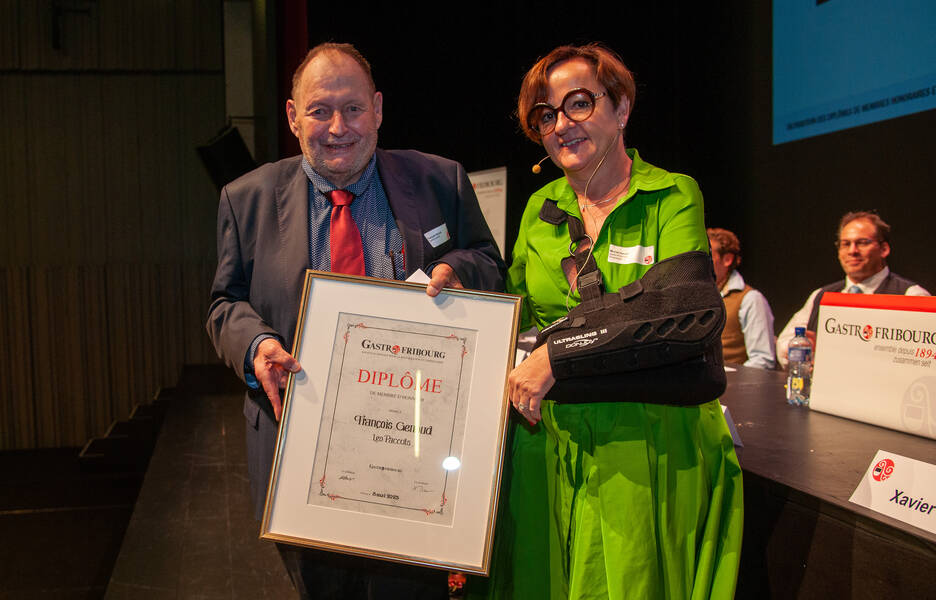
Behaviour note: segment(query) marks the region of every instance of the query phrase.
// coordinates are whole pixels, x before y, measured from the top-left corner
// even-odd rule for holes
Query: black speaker
[[[220,131],[217,135],[204,145],[197,147],[197,151],[203,163],[219,192],[227,183],[252,170],[257,166],[236,126],[228,125]]]

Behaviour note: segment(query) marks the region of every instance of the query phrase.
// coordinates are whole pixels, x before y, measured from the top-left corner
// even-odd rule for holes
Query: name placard
[[[869,423],[936,439],[936,297],[825,293],[821,302],[817,327],[817,340],[810,408]]]
[[[878,450],[866,473],[850,498],[851,502],[936,534],[936,466],[920,461],[882,450]]]

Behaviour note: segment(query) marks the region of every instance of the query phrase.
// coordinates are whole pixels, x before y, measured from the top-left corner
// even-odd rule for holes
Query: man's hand
[[[432,270],[432,275],[429,283],[428,283],[426,292],[428,296],[433,297],[437,296],[444,287],[455,288],[463,288],[462,283],[452,267],[445,263],[438,263]]]
[[[541,420],[541,403],[543,398],[556,381],[552,372],[547,349],[545,345],[535,350],[517,367],[510,374],[508,378],[508,398],[516,410],[533,426]]]
[[[284,350],[279,341],[273,338],[267,338],[262,341],[257,348],[253,362],[254,374],[272,404],[276,420],[280,420],[282,412],[282,403],[279,392],[280,388],[285,388],[289,373],[295,373],[301,371],[301,366],[289,353]]]
[[[814,331],[806,330],[805,335],[807,339],[810,343],[813,351],[813,355],[815,355],[816,344],[817,340],[817,333]]]

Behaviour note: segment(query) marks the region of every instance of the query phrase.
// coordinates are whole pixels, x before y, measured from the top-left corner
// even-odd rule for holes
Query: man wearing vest
[[[839,261],[846,276],[844,280],[834,282],[813,291],[802,308],[792,317],[778,337],[777,346],[779,363],[786,369],[788,346],[794,335],[794,327],[806,327],[808,337],[815,348],[816,330],[820,301],[825,292],[835,292],[921,296],[930,296],[929,292],[913,282],[890,271],[886,264],[886,259],[890,253],[889,238],[890,226],[873,211],[848,212],[840,221],[836,243]]]
[[[737,236],[729,230],[710,227],[707,231],[710,245],[716,280],[726,307],[726,323],[722,335],[723,356],[725,362],[768,369],[775,368],[774,318],[768,303],[762,293],[746,284],[737,268],[741,262],[741,249]]]

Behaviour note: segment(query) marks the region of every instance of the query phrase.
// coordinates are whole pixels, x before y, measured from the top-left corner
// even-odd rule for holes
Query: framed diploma
[[[289,379],[261,528],[263,539],[431,567],[488,574],[507,420],[506,377],[513,364],[521,299],[514,295],[447,289],[432,299],[425,294],[426,285],[307,271],[294,347],[303,370]]]

